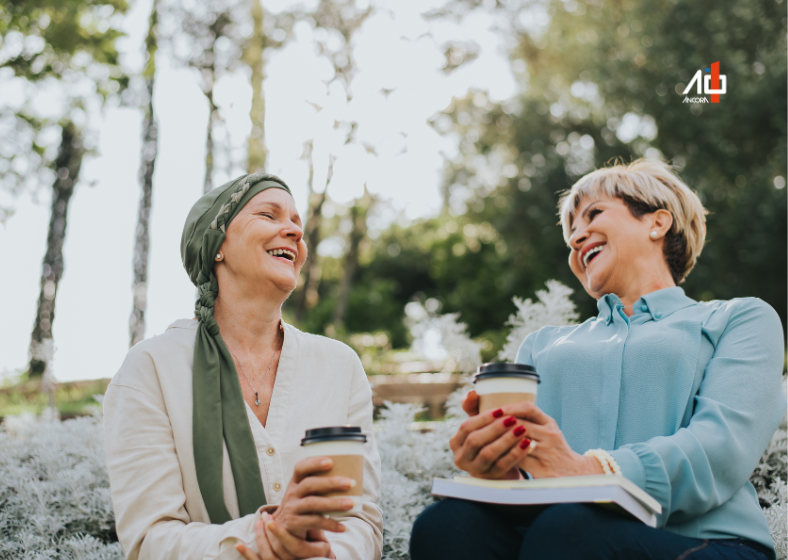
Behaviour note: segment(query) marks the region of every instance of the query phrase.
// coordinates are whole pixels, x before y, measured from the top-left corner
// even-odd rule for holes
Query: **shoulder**
[[[129,350],[119,370],[112,379],[111,386],[124,386],[144,390],[148,390],[159,383],[152,383],[158,376],[158,365],[164,362],[171,364],[181,362],[190,369],[193,358],[195,337],[198,325],[198,321],[190,319],[181,319],[171,324],[162,334],[153,336],[138,343]]]
[[[782,324],[779,316],[772,306],[759,298],[746,297],[727,300],[716,300],[698,303],[699,308],[705,308],[707,317],[703,323],[703,331],[715,342],[724,334],[736,330],[746,329],[749,334],[759,333],[770,338],[776,334],[783,339]]]
[[[286,333],[295,337],[298,343],[299,353],[319,359],[341,360],[344,364],[351,363],[360,363],[358,355],[352,348],[343,342],[320,335],[310,333],[306,333],[289,324],[285,323]]]
[[[570,335],[589,328],[597,319],[597,317],[591,317],[582,323],[573,325],[553,326],[544,326],[526,336],[519,349],[516,362],[521,363],[531,363],[530,355],[535,354],[558,341]]]

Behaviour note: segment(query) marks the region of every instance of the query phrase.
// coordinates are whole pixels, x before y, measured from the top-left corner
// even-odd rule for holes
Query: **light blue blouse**
[[[694,538],[745,538],[773,548],[765,517],[759,506],[755,490],[748,479],[787,408],[781,382],[784,353],[782,324],[776,312],[761,299],[747,298],[724,301],[697,302],[687,297],[682,288],[674,287],[647,294],[634,304],[634,315],[626,317],[620,298],[611,293],[598,300],[599,315],[573,327],[545,327],[527,337],[518,351],[517,362],[533,365],[541,377],[536,404],[557,421],[572,449],[580,454],[594,447],[610,451],[624,475],[659,501],[663,508],[657,526]]]

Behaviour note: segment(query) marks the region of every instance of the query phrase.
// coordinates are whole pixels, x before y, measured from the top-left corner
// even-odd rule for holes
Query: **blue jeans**
[[[699,539],[682,536],[666,530],[654,528],[594,505],[580,504],[561,504],[540,508],[517,508],[448,499],[432,504],[421,513],[414,524],[410,545],[411,560],[669,560],[775,560],[774,552],[759,544],[739,539]]]

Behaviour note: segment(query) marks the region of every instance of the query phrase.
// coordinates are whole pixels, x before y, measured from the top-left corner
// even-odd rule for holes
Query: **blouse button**
[[[648,306],[646,304],[642,304],[644,305],[641,305],[641,311],[645,312],[648,311]]]
[[[662,313],[660,312],[656,312],[655,315],[656,318],[658,319],[662,317]]]
[[[274,483],[273,487],[274,491],[279,492],[281,489],[281,484],[279,483]]]
[[[274,448],[270,447],[266,450],[267,455],[272,456],[273,456],[275,452]]]

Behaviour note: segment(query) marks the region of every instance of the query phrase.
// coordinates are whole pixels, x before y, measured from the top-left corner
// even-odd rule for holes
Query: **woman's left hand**
[[[236,550],[247,560],[296,560],[300,558],[327,558],[332,559],[336,558],[322,530],[308,530],[307,540],[300,539],[279,524],[268,513],[262,513],[262,519],[257,521],[254,526],[256,542],[260,554],[254,552],[242,543],[236,544]]]
[[[511,415],[521,419],[526,430],[526,436],[532,440],[531,450],[519,464],[518,467],[528,472],[535,478],[544,478],[598,474],[604,474],[601,465],[598,460],[593,457],[580,455],[571,449],[554,419],[543,412],[532,402],[522,402],[502,407],[505,414]]]

